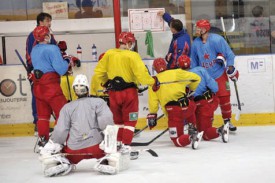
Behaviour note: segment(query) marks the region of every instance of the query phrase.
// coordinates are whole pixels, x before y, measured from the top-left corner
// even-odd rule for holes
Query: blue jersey
[[[39,70],[43,72],[43,73],[56,72],[60,75],[64,75],[67,72],[68,68],[68,62],[64,60],[63,59],[59,48],[57,47],[59,46],[48,44],[37,44],[32,50],[31,54],[32,62],[34,69],[35,70]]]
[[[201,77],[201,81],[197,88],[196,89],[194,95],[194,97],[201,95],[209,89],[214,93],[216,93],[218,90],[218,85],[216,81],[208,74],[207,70],[202,67],[198,67],[200,66],[190,69],[189,71],[194,73],[200,76]]]
[[[190,37],[185,29],[182,30],[174,34],[169,47],[168,54],[172,54],[171,58],[168,61],[167,68],[170,69],[178,68],[177,59],[178,57],[182,55],[186,55],[190,57],[190,52],[191,46]],[[173,21],[173,19],[168,13],[164,13],[163,18],[168,24],[169,26],[172,19]]]
[[[206,43],[203,43],[201,38],[197,37],[194,41],[191,48],[192,49],[191,56],[191,68],[198,66],[202,66],[203,67],[208,71],[209,75],[215,79],[219,78],[223,73],[225,68],[225,65],[221,63],[216,63],[216,58],[218,54],[223,54],[224,57],[226,61],[226,67],[235,65],[234,64],[234,60],[235,56],[231,49],[223,37],[217,34],[209,33]]]

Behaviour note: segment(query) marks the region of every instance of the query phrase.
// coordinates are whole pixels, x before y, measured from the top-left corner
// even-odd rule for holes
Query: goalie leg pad
[[[69,164],[67,164],[63,163],[65,164],[61,164],[45,169],[44,171],[44,175],[47,177],[51,177],[61,175],[65,175],[69,173],[73,168],[73,165]]]
[[[118,127],[115,125],[108,125],[104,131],[104,141],[100,144],[100,148],[106,153],[113,153],[117,152],[117,139]]]
[[[73,168],[75,166],[71,164],[67,158],[63,157],[60,155],[56,154],[56,155],[49,156],[45,157],[46,156],[40,158],[41,163],[42,162],[44,169],[44,174],[46,177],[50,177],[60,175],[64,175],[68,174]]]
[[[99,160],[95,166],[94,169],[99,172],[104,174],[108,174],[112,175],[117,173],[123,170],[128,169],[129,165],[130,158],[129,153],[125,154],[122,154],[118,152],[116,153],[108,154],[104,157]]]

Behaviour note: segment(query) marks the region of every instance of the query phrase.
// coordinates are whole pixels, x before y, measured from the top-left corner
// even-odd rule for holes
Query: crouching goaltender
[[[40,149],[40,154],[39,159],[42,164],[45,177],[50,177],[62,175],[65,175],[71,172],[82,159],[91,159],[93,158],[98,159],[94,167],[95,170],[104,174],[115,174],[123,170],[128,168],[130,157],[130,152],[117,152],[117,134],[118,128],[113,123],[113,116],[107,104],[102,99],[89,97],[89,85],[86,75],[77,75],[73,83],[73,88],[75,93],[78,97],[78,99],[66,104],[61,110],[57,125],[55,127],[51,137],[46,145]]]

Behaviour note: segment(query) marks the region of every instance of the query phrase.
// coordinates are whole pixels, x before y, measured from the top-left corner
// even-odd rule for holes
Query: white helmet
[[[75,92],[78,97],[82,97],[87,95],[89,91],[89,87],[88,80],[86,76],[87,75],[80,74],[75,77],[75,78],[72,86]]]

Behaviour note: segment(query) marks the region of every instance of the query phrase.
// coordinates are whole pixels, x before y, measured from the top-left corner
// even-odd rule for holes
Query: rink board
[[[275,60],[273,55],[252,55],[250,56],[240,56],[236,57],[235,64],[240,73],[240,77],[237,83],[242,109],[242,114],[240,119],[237,123],[233,120],[237,126],[248,125],[268,125],[275,124],[275,101],[274,97],[275,93],[275,81],[274,83],[275,74],[273,68],[275,68],[274,60]],[[30,87],[25,70],[22,65],[9,65],[5,66],[1,66],[0,69],[1,76],[0,77],[1,88],[0,101],[0,136],[33,134],[31,102],[31,96]],[[138,127],[143,127],[146,125],[145,118],[148,113],[148,92],[146,91],[139,95],[139,116]],[[81,73],[86,74],[90,80],[97,62],[88,62],[83,61],[81,68],[74,68],[74,75]],[[231,99],[233,118],[237,110],[237,102],[233,82],[230,82],[230,84],[232,95]],[[152,75],[156,75],[152,68],[152,60],[144,60],[145,64]],[[215,120],[214,125],[218,125],[222,123],[219,109],[215,113]],[[160,121],[158,127],[162,129],[166,127],[167,118],[163,117]],[[13,80],[15,86],[10,84]],[[162,114],[161,109],[158,114]],[[10,82],[2,82],[5,80]]]

